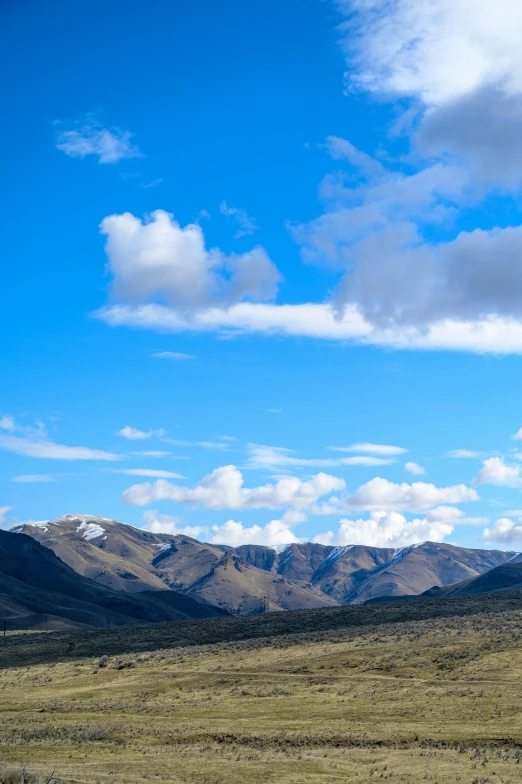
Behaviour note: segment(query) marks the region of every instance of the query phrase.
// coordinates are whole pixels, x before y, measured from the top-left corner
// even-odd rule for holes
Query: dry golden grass
[[[522,613],[508,612],[326,632],[316,635],[263,639],[4,669],[0,674],[0,757],[9,766],[27,762],[35,771],[53,771],[65,782],[132,784],[136,782],[171,782],[189,784],[290,784],[392,781],[473,784],[520,782],[522,773]]]

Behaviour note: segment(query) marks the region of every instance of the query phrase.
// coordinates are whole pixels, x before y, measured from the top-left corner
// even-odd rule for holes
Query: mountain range
[[[299,543],[275,548],[258,545],[244,545],[236,548],[198,541],[187,536],[153,533],[114,520],[86,515],[69,514],[47,522],[21,524],[12,529],[13,533],[28,535],[50,550],[79,575],[105,588],[138,596],[152,596],[167,589],[213,607],[232,613],[258,613],[266,609],[275,610],[298,609],[361,603],[385,597],[414,596],[428,592],[435,587],[466,585],[518,557],[516,552],[460,548],[450,544],[427,542],[398,549],[353,545],[337,547],[313,543]]]
[[[0,623],[4,622],[9,630],[24,629],[65,629],[86,626],[109,626],[214,617],[225,612],[174,591],[166,589],[153,591],[148,590],[135,594],[114,591],[79,574],[57,557],[51,549],[44,547],[31,537],[0,530]]]

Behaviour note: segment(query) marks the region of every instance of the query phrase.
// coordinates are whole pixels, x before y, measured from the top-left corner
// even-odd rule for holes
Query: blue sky
[[[0,506],[3,527],[79,511],[220,542],[281,544],[305,538],[340,545],[357,542],[396,547],[427,539],[522,550],[522,470],[520,365],[522,349],[521,195],[522,175],[522,11],[507,0],[495,4],[465,0],[321,0],[174,4],[159,0],[147,6],[106,0],[86,5],[54,2],[9,4],[3,9],[2,53],[9,76],[2,144],[6,185],[4,251],[1,295]]]

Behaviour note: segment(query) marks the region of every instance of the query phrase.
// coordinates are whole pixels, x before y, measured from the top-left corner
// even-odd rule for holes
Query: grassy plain
[[[474,784],[521,782],[522,773],[522,612],[495,612],[328,630],[111,655],[58,660],[19,666],[12,660],[0,673],[0,758],[8,765],[30,764],[31,769],[54,773],[65,782],[119,784],[174,782],[178,784],[337,784],[380,780]]]

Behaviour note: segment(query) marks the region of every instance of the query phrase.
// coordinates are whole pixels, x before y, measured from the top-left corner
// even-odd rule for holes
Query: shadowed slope
[[[454,584],[441,587],[434,586],[422,595],[435,598],[447,596],[456,596],[466,594],[477,594],[507,590],[522,590],[522,562],[516,561],[501,565],[475,578],[462,581]]]
[[[66,628],[88,625],[100,626],[212,617],[221,613],[218,609],[203,605],[190,598],[171,591],[147,592],[136,596],[106,588],[78,574],[63,562],[49,549],[27,536],[0,531],[0,609],[1,619],[6,621],[9,629],[50,628]]]

